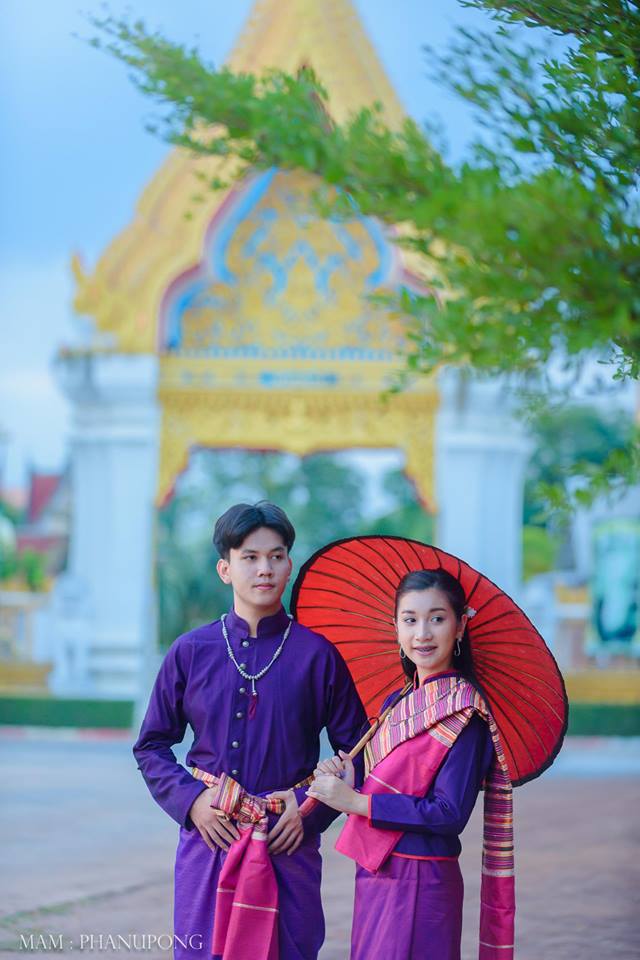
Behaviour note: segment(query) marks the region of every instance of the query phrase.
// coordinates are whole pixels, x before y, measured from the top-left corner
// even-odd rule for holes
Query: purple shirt
[[[256,684],[258,699],[254,718],[249,718],[251,683],[240,675],[228,655],[220,620],[183,634],[172,644],[161,666],[133,752],[150,792],[158,804],[178,823],[190,829],[189,808],[205,786],[177,762],[171,747],[182,741],[188,723],[195,736],[185,762],[216,775],[226,771],[254,795],[288,788],[312,774],[319,757],[319,734],[325,726],[334,751],[352,749],[367,718],[345,662],[336,648],[325,638],[294,621],[280,657]],[[256,637],[250,637],[248,623],[231,610],[225,620],[235,659],[252,675],[268,665],[290,621],[283,607],[278,613],[260,620]],[[322,805],[305,820],[305,833],[323,830],[339,814]],[[296,791],[299,805],[304,799],[306,787]],[[361,783],[363,763],[360,759],[359,774]]]
[[[475,804],[480,787],[490,767],[494,750],[489,727],[482,718],[475,714],[454,742],[425,797],[397,794],[375,794],[371,801],[371,822],[374,827],[405,831],[395,848],[395,852],[424,857],[457,857],[461,850],[459,835],[466,825]],[[390,696],[385,702],[385,706],[392,701]]]

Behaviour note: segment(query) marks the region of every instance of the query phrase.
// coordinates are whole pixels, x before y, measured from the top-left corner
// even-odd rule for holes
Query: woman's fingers
[[[319,762],[314,772],[314,776],[320,774],[340,776],[343,770],[343,765],[341,760],[338,756],[326,759]]]
[[[348,785],[352,787],[354,786],[355,778],[355,770],[352,760],[348,754],[341,750],[339,751],[343,766],[344,773],[343,778]]]
[[[307,795],[315,799],[324,800],[327,794],[326,780],[328,775],[324,774],[316,778],[307,791]]]

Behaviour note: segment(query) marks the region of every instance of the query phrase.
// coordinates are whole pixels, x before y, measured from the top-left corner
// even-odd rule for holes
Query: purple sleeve
[[[341,750],[348,753],[355,745],[366,728],[367,720],[365,711],[348,668],[342,656],[335,648],[330,647],[331,667],[326,692],[326,727],[329,740],[335,754]],[[305,819],[305,834],[322,832],[341,814],[321,803]],[[364,778],[364,758],[362,750],[354,761],[356,787],[361,786]],[[297,801],[300,803],[305,799],[306,787]]]
[[[444,835],[459,835],[466,825],[473,809],[481,785],[490,764],[493,748],[488,728],[481,718],[474,716],[453,744],[428,793],[424,798],[401,794],[376,794],[371,797],[370,816],[372,825],[377,828],[399,830],[416,833],[432,833]]]
[[[194,827],[188,815],[195,798],[207,787],[203,782],[195,779],[176,759],[171,747],[183,740],[188,721],[184,713],[183,702],[186,680],[185,650],[178,639],[168,651],[161,666],[150,697],[149,703],[133,753],[145,781],[154,799],[162,809],[181,825],[189,829]]]

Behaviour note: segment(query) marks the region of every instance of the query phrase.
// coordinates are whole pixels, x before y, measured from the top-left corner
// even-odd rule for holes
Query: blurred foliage
[[[18,568],[30,590],[36,592],[44,588],[46,581],[46,559],[44,555],[33,550],[26,550],[20,553],[18,560]]]
[[[3,550],[0,554],[0,582],[5,582],[15,577],[18,573],[18,554],[13,550]]]
[[[23,521],[25,511],[16,507],[0,497],[0,517],[4,517],[10,521],[15,526]]]
[[[467,0],[463,5],[485,11],[498,24],[484,32],[459,29],[449,49],[440,54],[429,50],[429,62],[438,81],[474,107],[479,132],[464,162],[453,166],[433,144],[433,135],[408,118],[399,131],[387,128],[377,104],[360,111],[341,126],[331,122],[327,93],[309,68],[292,77],[274,70],[261,77],[238,75],[204,62],[196,50],[173,43],[139,23],[111,17],[91,19],[97,34],[91,42],[126,63],[137,86],[161,107],[161,115],[154,129],[168,140],[198,154],[235,157],[234,177],[254,167],[302,168],[317,174],[330,189],[319,192],[323,209],[352,216],[355,209],[401,226],[401,242],[430,260],[435,274],[428,295],[399,291],[388,298],[407,322],[406,376],[431,373],[445,362],[485,372],[543,376],[547,360],[561,354],[568,375],[578,377],[586,357],[597,357],[617,379],[640,377],[640,205],[638,192],[640,156],[640,10],[636,0]],[[590,472],[584,496],[637,475],[637,455],[630,444]],[[551,499],[562,496],[558,486],[549,489]],[[534,38],[536,45],[523,42],[523,33]],[[207,186],[221,186],[217,176]]]
[[[572,404],[555,408],[543,407],[529,422],[534,449],[528,465],[525,486],[524,525],[548,526],[554,522],[567,523],[565,507],[570,502],[581,503],[584,489],[601,466],[613,462],[631,447],[634,430],[633,419],[627,411],[611,411],[604,413],[591,406]],[[607,482],[607,492],[614,492],[616,487],[610,475]],[[625,482],[619,478],[617,485],[621,489]]]
[[[633,420],[627,411],[610,411],[604,413],[594,407],[574,404],[555,408],[544,406],[531,418],[529,424],[533,446],[525,479],[523,521],[523,579],[557,568],[572,568],[575,561],[569,511],[569,505],[589,502],[593,494],[593,487],[602,482],[600,468],[628,449],[634,429]],[[619,480],[615,483],[610,473],[603,491],[610,495],[624,488],[624,482]],[[584,492],[591,482],[586,498]]]
[[[523,529],[522,545],[523,553],[523,561],[522,570],[523,580],[526,581],[534,576],[553,570],[555,566],[560,544],[559,538],[543,527],[527,525]]]
[[[385,493],[394,505],[393,509],[376,517],[369,522],[363,521],[361,527],[358,531],[359,535],[369,534],[408,537],[430,543],[434,542],[435,534],[435,523],[433,515],[426,512],[419,502],[414,486],[406,474],[398,470],[392,470],[385,475],[382,486]]]
[[[296,529],[296,539],[292,552],[294,568],[291,584],[299,567],[311,554],[331,540],[366,533],[380,532],[423,538],[432,532],[432,522],[418,503],[412,485],[399,470],[389,471],[384,478],[381,506],[389,507],[378,520],[367,501],[368,482],[360,470],[341,455],[319,454],[301,458],[286,454],[203,450],[193,455],[188,472],[179,480],[173,498],[158,514],[156,551],[160,644],[164,649],[182,632],[219,617],[232,603],[231,589],[220,582],[215,568],[218,558],[212,543],[213,526],[218,516],[235,503],[269,499],[285,509]],[[290,586],[283,599],[288,606]]]
[[[17,586],[24,584],[28,590],[35,592],[41,591],[45,587],[46,581],[46,558],[35,550],[26,550],[19,552],[12,550],[0,550],[0,583],[15,582]]]

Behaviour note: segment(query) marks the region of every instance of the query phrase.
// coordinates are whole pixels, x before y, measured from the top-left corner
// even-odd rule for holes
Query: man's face
[[[218,561],[217,567],[218,573],[224,583],[232,585],[234,593],[234,603],[237,613],[243,616],[243,610],[258,611],[262,617],[280,609],[281,598],[292,570],[292,564],[281,536],[275,531],[262,526],[249,534],[238,548],[230,550],[229,560],[222,559]]]

